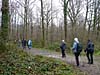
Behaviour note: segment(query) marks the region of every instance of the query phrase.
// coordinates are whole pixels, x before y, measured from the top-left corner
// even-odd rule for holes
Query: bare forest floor
[[[66,54],[66,58],[62,58],[61,55],[61,53],[57,52],[53,52],[45,50],[42,50],[34,48],[30,50],[26,49],[25,51],[29,53],[28,54],[32,55],[30,54],[35,55],[42,55],[43,56],[56,58],[62,60],[63,60],[68,63],[72,65],[75,65],[76,66],[75,62],[74,55],[70,55]],[[100,57],[94,56],[94,64],[90,65],[91,64],[87,64],[87,60],[86,56],[81,56],[79,57],[80,61],[80,66],[78,68],[83,71],[87,72],[88,75],[100,75]]]

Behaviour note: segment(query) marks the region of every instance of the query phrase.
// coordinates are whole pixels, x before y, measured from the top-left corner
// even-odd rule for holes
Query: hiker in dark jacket
[[[77,49],[78,42],[79,44],[78,38],[74,38],[74,41],[72,49],[75,56],[75,58],[77,66],[79,66],[79,56],[80,54]]]
[[[24,38],[22,41],[22,45],[23,49],[26,49],[27,42]]]
[[[60,46],[62,54],[62,58],[66,57],[65,53],[66,45],[65,41],[63,39]]]
[[[90,40],[88,40],[87,46],[85,51],[87,56],[88,62],[88,64],[93,64],[93,57],[94,49],[94,45],[92,41]]]

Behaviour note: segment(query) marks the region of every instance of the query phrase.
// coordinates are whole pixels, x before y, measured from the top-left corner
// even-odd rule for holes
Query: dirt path
[[[80,56],[80,66],[78,67],[79,69],[88,73],[88,75],[100,75],[100,57],[94,57],[94,64],[92,65],[87,64],[87,58],[84,56]],[[61,55],[61,53],[56,52],[52,52],[44,50],[41,50],[33,48],[34,49],[28,50],[24,50],[30,54],[35,55],[40,55],[50,57],[57,58],[65,61],[70,64],[75,65],[76,65],[75,62],[74,56],[72,55],[66,55],[66,58],[62,58]]]

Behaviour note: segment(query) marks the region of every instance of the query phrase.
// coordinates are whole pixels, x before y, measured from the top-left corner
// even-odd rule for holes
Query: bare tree
[[[97,23],[97,31],[96,36],[97,40],[99,40],[100,30],[100,1],[98,0],[97,3],[97,21],[96,19]]]
[[[82,1],[80,0],[75,0],[77,1],[71,0],[69,2],[68,13],[72,26],[72,33],[73,37],[77,37],[77,28],[76,27],[77,23],[77,19],[81,10],[81,5]],[[77,25],[77,27],[78,27],[78,26]]]
[[[45,6],[44,10],[45,9],[44,15],[45,15],[46,27],[46,45],[48,45],[48,43],[49,37],[48,39],[49,35],[48,37],[49,33],[49,27],[51,19],[50,17],[51,13],[50,15],[51,11],[50,3],[48,2],[46,2]]]
[[[51,32],[50,40],[52,45],[53,39],[53,18],[52,13],[53,7],[52,9],[53,5],[53,2],[52,4],[53,0],[51,0],[51,31],[50,34]]]
[[[45,35],[44,22],[44,18],[43,5],[43,0],[41,0],[41,12],[42,24],[42,42],[43,48],[45,45]]]
[[[84,31],[86,28],[86,23],[88,15],[89,4],[89,0],[86,0],[86,12],[84,25]]]
[[[65,41],[67,41],[67,18],[68,10],[67,12],[68,6],[68,4],[69,0],[65,0],[63,1],[64,5],[63,7],[64,19],[64,26],[65,36],[64,34],[65,38]]]
[[[16,21],[17,20],[21,19],[22,21],[21,23],[23,22],[22,26],[21,27],[23,28],[21,30],[23,29],[23,33],[22,33],[23,35],[22,35],[23,37],[22,38],[25,38],[28,39],[29,37],[28,37],[29,35],[28,32],[29,32],[29,24],[30,23],[29,20],[30,20],[30,18],[32,18],[32,16],[29,16],[33,13],[32,11],[29,11],[33,9],[35,5],[34,3],[37,0],[29,1],[29,0],[24,0],[24,1],[15,0],[15,2],[11,1],[11,5],[10,6],[11,6],[11,8],[13,8],[14,12],[11,12],[15,14],[11,14],[12,17],[12,20],[16,21],[16,23],[20,21]],[[19,16],[19,19],[18,19],[17,18],[15,19],[13,18],[13,15],[17,15],[17,17]],[[18,24],[16,25],[16,28]],[[12,25],[12,26],[15,26],[15,25]],[[16,35],[18,31],[16,32]],[[22,10],[22,11],[19,11]],[[23,10],[25,10],[23,11]],[[13,23],[12,21],[11,21]],[[34,4],[34,5],[33,4]],[[31,7],[32,6],[32,7]],[[16,13],[15,12],[16,12]],[[32,20],[31,20],[32,21]],[[15,24],[15,23],[14,24]],[[23,26],[23,27],[22,26]],[[32,26],[31,26],[32,27]],[[15,30],[14,30],[15,31]],[[21,32],[20,33],[21,33]],[[14,34],[13,35],[14,35]]]

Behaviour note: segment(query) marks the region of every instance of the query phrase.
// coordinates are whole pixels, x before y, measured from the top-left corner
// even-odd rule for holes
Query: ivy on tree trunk
[[[8,40],[8,31],[9,17],[9,0],[2,0],[2,10],[1,8],[2,14],[2,18],[1,31],[1,38],[0,43],[1,47],[0,48],[4,47],[2,48],[4,49],[6,44]]]

